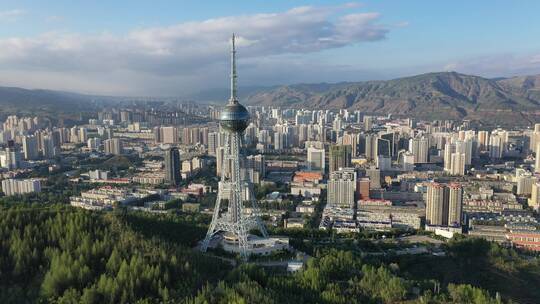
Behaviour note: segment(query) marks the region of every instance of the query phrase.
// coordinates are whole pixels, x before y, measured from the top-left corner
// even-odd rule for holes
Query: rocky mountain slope
[[[530,114],[540,110],[540,76],[529,76],[501,79],[489,79],[481,77],[461,74],[454,72],[431,73],[385,81],[372,81],[351,83],[298,85],[283,86],[257,92],[244,99],[247,104],[284,106],[302,108],[315,108],[360,110],[369,113],[405,115],[421,118],[432,119],[460,119],[488,115],[499,115],[503,113],[507,116],[512,117],[519,113],[525,112]]]

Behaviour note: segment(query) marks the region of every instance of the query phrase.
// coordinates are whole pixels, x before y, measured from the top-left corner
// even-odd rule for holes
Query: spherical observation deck
[[[247,127],[249,122],[250,117],[249,113],[246,108],[242,105],[236,101],[234,102],[229,102],[224,108],[221,112],[220,119],[220,123],[223,129],[230,132],[236,132],[240,133],[244,131]]]

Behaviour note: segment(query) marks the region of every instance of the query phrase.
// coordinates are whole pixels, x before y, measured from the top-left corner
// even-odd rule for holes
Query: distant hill
[[[359,110],[366,113],[387,115],[388,114],[408,116],[423,119],[469,119],[491,124],[528,124],[540,121],[540,75],[491,79],[452,72],[437,72],[383,81],[301,84],[267,87],[240,87],[240,99],[248,105],[258,105],[313,109],[342,109]],[[125,97],[97,96],[50,90],[33,90],[11,87],[0,87],[0,109],[4,112],[19,110],[47,110],[78,111],[92,109],[96,102],[117,102],[149,99],[141,97]],[[230,92],[226,89],[211,89],[180,98],[155,98],[155,100],[189,100],[208,103],[226,103]]]
[[[212,89],[207,89],[191,94],[182,97],[182,99],[189,100],[206,103],[215,104],[224,103],[229,99],[230,95],[230,88],[214,88]],[[247,86],[243,87],[240,87],[238,94],[240,99],[244,99],[253,94],[266,90],[272,89],[277,87],[259,86]]]
[[[331,84],[305,84],[281,86],[257,92],[245,98],[245,103],[253,105],[282,106],[299,108],[342,109],[360,110],[367,113],[404,115],[425,119],[477,119],[484,120],[491,119],[491,123],[503,123],[507,120],[512,121],[519,119],[525,122],[536,121],[536,111],[540,111],[540,76],[528,76],[499,79],[489,79],[477,76],[460,74],[455,72],[438,72],[384,81],[373,81]]]
[[[4,110],[13,108],[16,109],[38,109],[48,110],[61,109],[65,110],[83,108],[87,108],[89,104],[95,97],[93,96],[67,92],[47,90],[37,89],[33,90],[14,87],[0,87],[0,105]]]

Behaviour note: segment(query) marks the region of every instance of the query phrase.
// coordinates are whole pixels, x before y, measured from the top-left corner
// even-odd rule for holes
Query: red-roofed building
[[[294,176],[293,178],[293,182],[301,183],[304,182],[308,182],[319,183],[322,179],[322,173],[318,172],[302,171],[297,171]]]
[[[507,239],[511,242],[513,246],[534,251],[540,251],[540,231],[534,230],[512,230],[506,235]]]

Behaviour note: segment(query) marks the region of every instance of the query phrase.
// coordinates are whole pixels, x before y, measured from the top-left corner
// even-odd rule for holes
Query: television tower
[[[233,34],[231,41],[231,68],[230,83],[231,95],[228,103],[220,114],[220,126],[226,133],[224,146],[225,150],[224,163],[230,162],[230,174],[226,174],[225,166],[222,166],[218,193],[211,224],[201,247],[201,251],[206,251],[212,238],[219,233],[231,233],[238,244],[241,257],[246,260],[250,253],[251,246],[248,239],[250,229],[258,229],[266,239],[267,232],[260,218],[251,183],[241,179],[240,172],[240,160],[242,135],[250,120],[250,115],[246,108],[238,102],[237,93],[237,85],[236,62],[235,35]],[[244,199],[246,192],[252,209],[251,215],[246,214],[244,210]],[[228,200],[227,207],[222,209],[222,204],[223,200]]]

